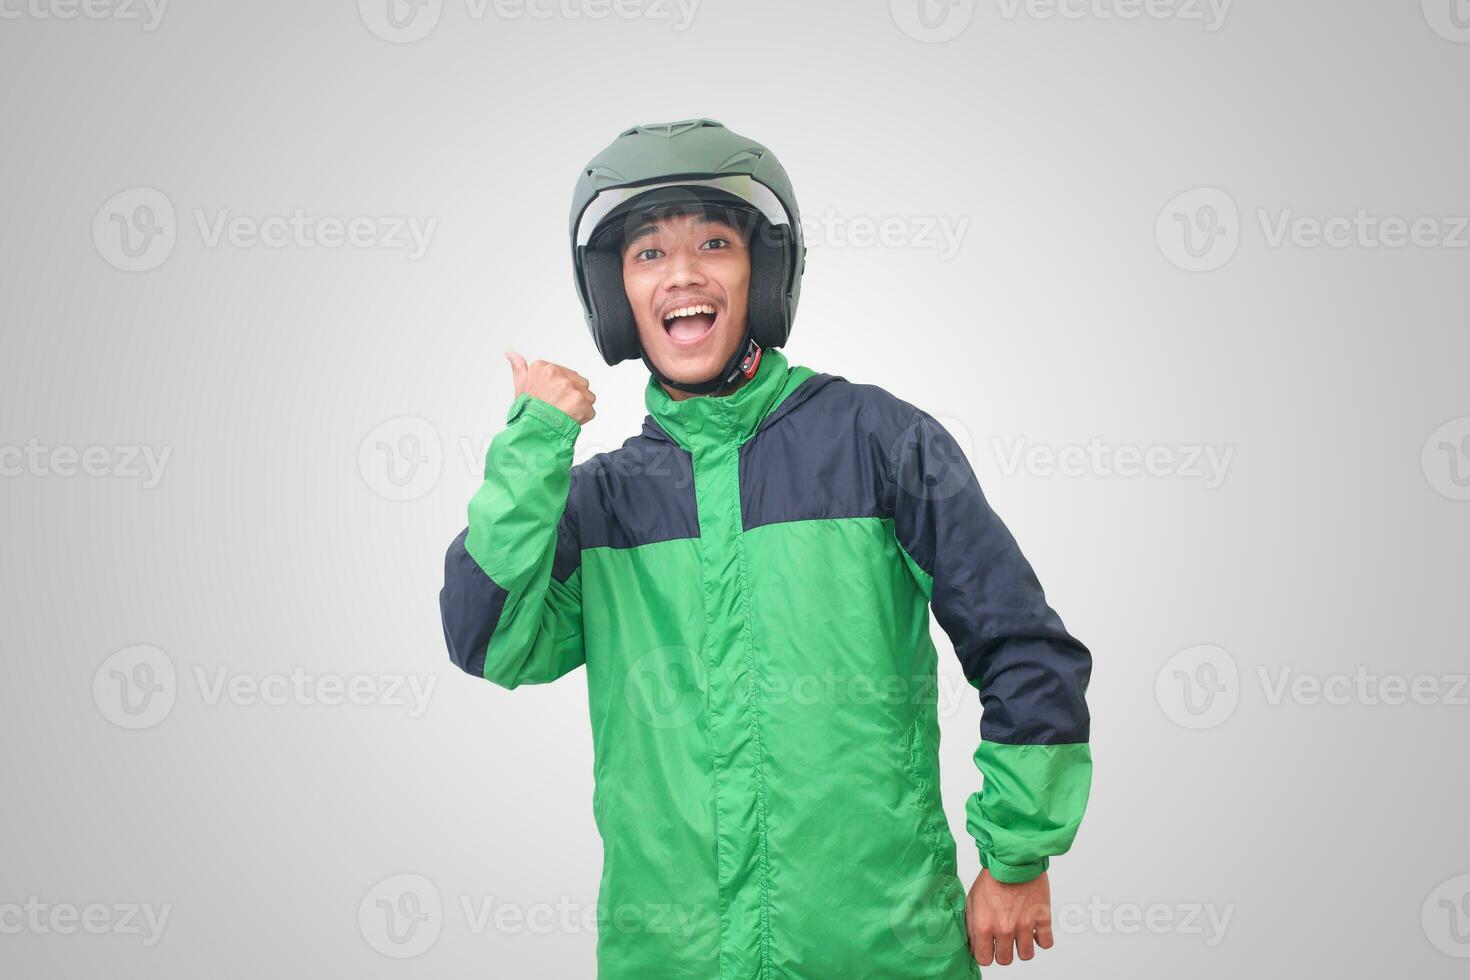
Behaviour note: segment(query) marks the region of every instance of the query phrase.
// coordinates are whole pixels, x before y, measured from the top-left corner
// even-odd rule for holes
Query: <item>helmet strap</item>
[[[747,321],[741,342],[723,368],[711,378],[701,382],[681,382],[670,378],[658,369],[640,345],[640,355],[645,365],[653,376],[663,384],[691,394],[710,394],[736,382],[742,376],[749,379],[754,377],[762,354],[762,348],[753,338],[751,328]]]

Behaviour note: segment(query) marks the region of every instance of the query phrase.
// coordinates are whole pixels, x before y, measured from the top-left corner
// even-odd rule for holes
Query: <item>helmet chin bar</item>
[[[652,375],[663,384],[691,394],[710,394],[736,382],[741,377],[752,378],[760,359],[762,349],[753,337],[748,318],[741,340],[731,357],[715,375],[701,382],[682,382],[670,378],[657,368],[645,350],[639,345],[641,359]]]

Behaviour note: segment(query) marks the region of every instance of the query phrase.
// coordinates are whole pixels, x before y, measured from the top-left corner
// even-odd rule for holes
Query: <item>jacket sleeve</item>
[[[523,683],[547,683],[564,675],[585,662],[582,634],[580,554],[574,515],[567,505],[572,481],[571,462],[580,423],[548,402],[523,393],[510,406],[506,426],[493,438],[486,457],[485,479],[468,506],[468,526],[450,543],[445,562],[445,582],[440,594],[440,610],[449,656],[460,668],[510,690]]]
[[[895,533],[915,578],[929,598],[936,619],[949,637],[969,683],[978,689],[983,708],[980,744],[973,758],[983,777],[983,787],[966,801],[966,827],[978,846],[981,862],[999,882],[1027,882],[1048,868],[1049,857],[1067,852],[1079,827],[1090,791],[1089,711],[1084,697],[1091,672],[1091,652],[1067,632],[1010,532],[987,503],[972,468],[954,439],[933,417],[916,408],[892,449],[889,465]]]

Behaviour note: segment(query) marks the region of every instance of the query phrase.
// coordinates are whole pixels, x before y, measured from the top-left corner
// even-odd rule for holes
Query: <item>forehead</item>
[[[628,233],[625,241],[628,245],[640,239],[656,236],[663,233],[693,233],[706,232],[712,228],[736,233],[739,229],[719,212],[703,211],[685,211],[675,213],[643,215]]]

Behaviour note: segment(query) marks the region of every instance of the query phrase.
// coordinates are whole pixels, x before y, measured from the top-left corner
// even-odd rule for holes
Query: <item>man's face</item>
[[[750,255],[740,231],[714,215],[695,212],[657,217],[643,223],[628,236],[622,251],[623,279],[644,351],[664,375],[681,382],[699,382],[711,377],[730,359],[743,334],[747,319]]]

